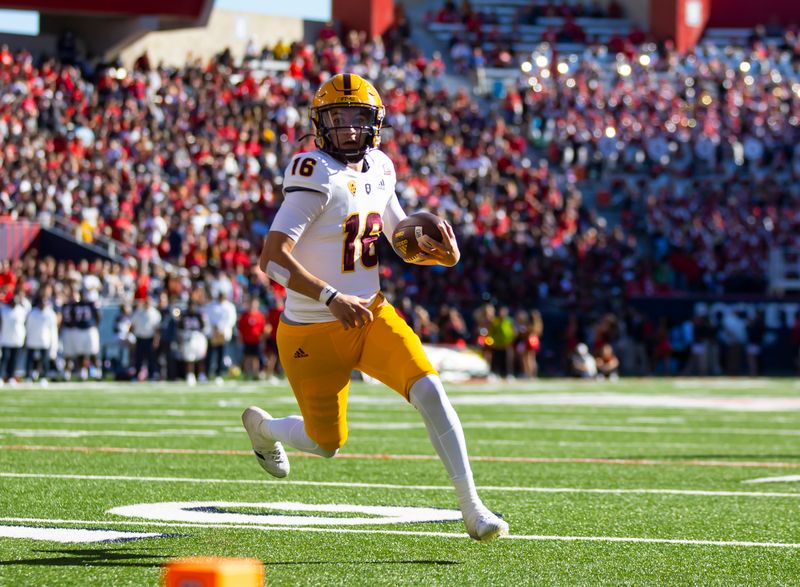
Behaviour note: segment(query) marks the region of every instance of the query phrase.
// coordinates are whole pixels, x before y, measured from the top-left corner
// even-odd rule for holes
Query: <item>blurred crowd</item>
[[[123,244],[124,262],[65,263],[31,256],[3,268],[5,301],[12,302],[18,290],[31,302],[50,286],[49,298],[57,308],[74,292],[92,292],[85,280],[97,281],[98,296],[134,313],[148,301],[174,318],[195,303],[207,345],[215,336],[199,308],[218,301],[219,290],[243,314],[256,305],[265,312],[280,308],[281,293],[255,268],[259,249],[280,201],[283,169],[293,151],[311,148],[308,108],[316,86],[329,75],[349,70],[375,81],[388,112],[381,148],[396,162],[399,197],[408,211],[426,208],[448,219],[456,228],[463,255],[455,270],[404,265],[383,242],[381,278],[386,292],[425,341],[482,347],[496,374],[535,377],[543,335],[542,318],[534,309],[556,308],[576,317],[571,337],[553,337],[559,349],[541,349],[557,372],[574,372],[573,354],[590,354],[598,371],[653,372],[663,362],[672,373],[685,370],[698,334],[677,343],[676,324],[629,328],[629,297],[654,294],[763,292],[769,247],[800,244],[798,116],[800,43],[794,31],[786,31],[783,44],[767,44],[755,37],[748,48],[701,47],[683,57],[667,46],[623,44],[619,52],[590,44],[581,58],[561,58],[548,44],[524,66],[524,74],[492,96],[446,89],[447,66],[440,55],[425,56],[409,39],[410,27],[400,8],[395,26],[382,38],[371,39],[354,32],[340,38],[333,26],[324,28],[315,43],[280,43],[260,50],[251,46],[241,61],[224,52],[206,64],[194,60],[177,69],[153,63],[143,54],[130,71],[115,63],[89,67],[0,48],[0,217],[52,224],[57,217],[70,219],[82,241],[111,238]],[[133,345],[133,376],[140,377],[151,356]],[[596,325],[616,315],[614,336],[596,337]],[[288,61],[284,74],[264,67],[264,58]],[[719,363],[710,357],[692,371],[713,373]],[[219,351],[202,373],[220,373]],[[712,324],[714,340],[724,339],[722,323]],[[146,378],[160,368],[150,363]]]
[[[484,4],[476,8],[469,0],[458,2],[447,0],[436,10],[429,11],[425,17],[426,24],[446,24],[454,28],[447,45],[456,72],[463,72],[471,68],[516,66],[529,57],[525,53],[531,31],[538,31],[536,35],[539,41],[550,44],[558,44],[608,46],[614,52],[623,50],[627,45],[637,45],[645,42],[646,36],[641,29],[621,20],[625,16],[620,2],[612,0],[606,5],[596,2],[567,1],[533,2],[517,6],[512,14],[500,14],[494,6]],[[601,28],[586,30],[582,23],[597,22]],[[617,20],[617,27],[608,28],[608,19]]]

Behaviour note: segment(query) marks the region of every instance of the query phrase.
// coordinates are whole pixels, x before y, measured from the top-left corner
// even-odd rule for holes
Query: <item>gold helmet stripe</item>
[[[343,90],[346,95],[350,95],[353,91],[351,83],[351,74],[343,74]]]

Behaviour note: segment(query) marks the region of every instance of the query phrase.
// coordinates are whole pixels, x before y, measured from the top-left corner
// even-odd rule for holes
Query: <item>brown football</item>
[[[442,235],[437,225],[443,220],[431,213],[422,211],[412,214],[399,222],[392,233],[392,245],[396,253],[406,262],[414,262],[421,253],[417,240],[424,234],[439,242],[442,242]]]

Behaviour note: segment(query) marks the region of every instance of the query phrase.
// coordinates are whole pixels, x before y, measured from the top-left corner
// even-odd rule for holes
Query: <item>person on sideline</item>
[[[55,359],[58,347],[58,318],[50,302],[41,293],[35,298],[33,306],[26,320],[26,379],[40,382],[43,387],[47,385],[51,359]]]
[[[243,345],[243,373],[245,377],[255,380],[259,378],[261,367],[261,344],[265,337],[266,317],[260,310],[260,302],[258,296],[253,296],[250,301],[248,310],[242,313],[238,321],[238,330],[240,339]]]
[[[131,331],[135,340],[135,351],[134,356],[135,376],[140,382],[154,377],[156,370],[156,357],[155,350],[158,345],[158,336],[161,323],[161,313],[154,305],[150,297],[146,297],[139,301],[139,306],[134,312],[131,318]]]
[[[26,337],[26,321],[31,307],[20,287],[14,293],[12,298],[8,304],[0,304],[0,347],[2,347],[2,355],[0,359],[0,386],[4,382],[11,384],[16,384],[16,369],[19,353],[24,346]]]

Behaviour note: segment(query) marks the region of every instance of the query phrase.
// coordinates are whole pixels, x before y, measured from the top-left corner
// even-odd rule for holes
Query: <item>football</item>
[[[392,234],[392,245],[396,253],[406,262],[412,262],[416,261],[421,252],[417,239],[423,235],[427,235],[436,241],[442,242],[442,235],[437,225],[443,220],[431,213],[422,211],[412,214],[398,223]]]

